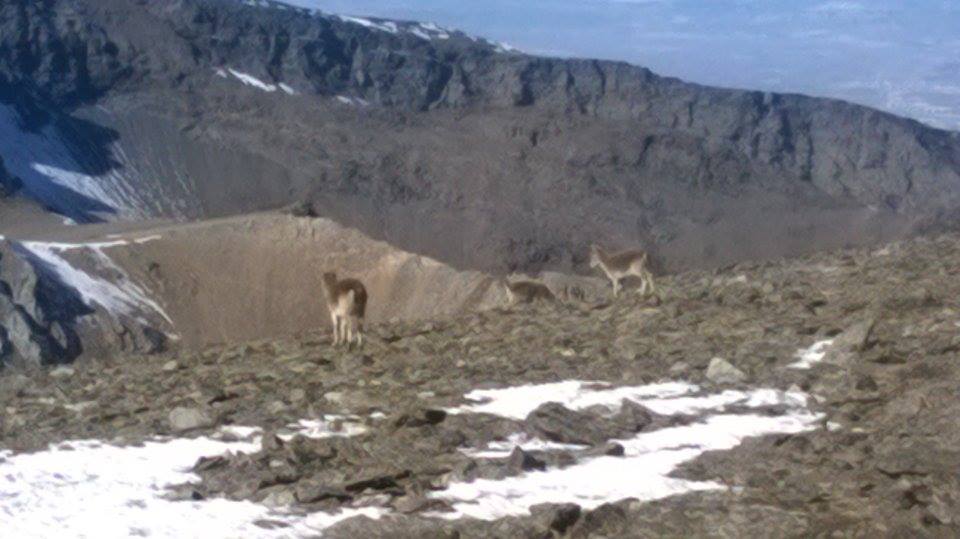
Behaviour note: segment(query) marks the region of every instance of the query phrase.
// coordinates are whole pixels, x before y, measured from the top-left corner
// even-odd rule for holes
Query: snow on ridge
[[[125,315],[140,319],[139,313],[145,310],[158,314],[173,327],[173,321],[161,306],[139,285],[130,279],[126,272],[112,261],[104,252],[105,249],[129,244],[125,239],[109,242],[75,244],[29,241],[19,243],[20,247],[38,260],[58,277],[62,283],[76,291],[87,306],[97,305],[114,314]],[[62,252],[83,249],[90,252],[100,269],[115,277],[112,281],[86,272],[76,267],[63,257]],[[156,236],[140,239],[137,243],[144,243],[160,238]]]
[[[229,73],[246,85],[252,86],[269,93],[275,92],[278,89],[276,85],[266,83],[255,77],[246,73],[235,70],[231,68],[227,68]]]
[[[341,15],[336,15],[336,17],[345,22],[357,24],[368,28],[382,31],[393,34],[397,34],[398,32],[397,22],[389,21],[376,22],[370,19],[360,17]]]
[[[439,26],[432,22],[427,22],[425,23],[419,23],[419,28],[428,33],[433,37],[437,39],[445,40],[450,38],[450,34],[454,32]]]
[[[764,389],[747,392],[725,392],[718,395],[690,396],[699,388],[686,384],[659,384],[629,388],[604,387],[576,381],[473,392],[469,395],[483,395],[489,400],[485,404],[462,407],[458,411],[492,413],[514,419],[525,415],[530,408],[544,402],[558,402],[575,409],[596,405],[619,406],[623,396],[658,413],[671,415],[695,412],[708,414],[696,423],[641,433],[629,439],[611,440],[625,447],[622,457],[601,456],[585,459],[565,468],[530,472],[500,480],[477,479],[469,483],[453,483],[446,489],[429,495],[452,504],[453,512],[435,512],[428,516],[450,520],[469,518],[488,520],[528,514],[531,507],[541,504],[575,503],[588,510],[604,504],[631,498],[646,501],[706,490],[724,490],[725,486],[715,482],[692,481],[670,477],[676,468],[708,451],[733,449],[746,438],[782,433],[796,433],[814,430],[823,416],[807,410],[807,394]],[[494,443],[483,449],[466,451],[473,457],[507,458],[514,445],[529,450],[550,451],[564,449],[555,444],[517,434],[505,443]],[[755,409],[777,404],[785,405],[787,412],[779,416],[726,413],[729,404]]]
[[[372,507],[344,510],[336,514],[327,513],[297,514],[283,508],[272,509],[257,503],[222,499],[198,501],[172,501],[164,497],[168,487],[200,480],[191,470],[198,459],[228,453],[253,453],[261,449],[259,428],[230,426],[213,436],[193,439],[156,439],[138,446],[120,447],[93,440],[67,442],[54,445],[43,452],[22,455],[0,449],[0,514],[4,515],[4,535],[11,537],[117,537],[140,536],[165,537],[264,537],[317,536],[324,529],[349,518],[361,515],[377,520],[387,513],[386,509]],[[259,527],[256,522],[265,519],[281,522],[288,526],[274,529]]]
[[[273,93],[279,90],[289,95],[298,95],[299,93],[291,86],[285,83],[281,82],[277,84],[271,84],[264,81],[247,73],[236,70],[232,68],[215,68],[215,74],[219,77],[224,78],[228,78],[228,73],[245,85],[254,87],[268,93]]]

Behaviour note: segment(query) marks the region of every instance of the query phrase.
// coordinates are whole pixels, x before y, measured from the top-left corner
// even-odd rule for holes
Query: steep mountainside
[[[659,252],[667,267],[709,265],[887,239],[954,223],[960,203],[960,137],[863,107],[832,100],[701,87],[622,63],[539,58],[431,25],[333,16],[264,1],[204,0],[13,0],[0,6],[0,65],[2,154],[29,194],[79,221],[154,216],[192,218],[227,215],[309,199],[318,213],[400,246],[459,266],[488,269],[582,268],[585,246],[592,240],[618,245],[641,244]]]

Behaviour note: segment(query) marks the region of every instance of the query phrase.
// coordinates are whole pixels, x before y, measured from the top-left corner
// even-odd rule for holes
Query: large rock
[[[617,435],[620,431],[603,418],[587,413],[569,410],[560,403],[551,402],[543,404],[528,415],[525,422],[528,433],[554,442],[587,445],[598,445]]]
[[[722,358],[716,357],[711,360],[706,373],[706,378],[717,384],[735,384],[743,382],[747,379],[746,374]]]
[[[180,433],[214,426],[216,423],[209,413],[201,409],[193,408],[178,407],[170,412],[168,418],[171,430],[176,433]]]

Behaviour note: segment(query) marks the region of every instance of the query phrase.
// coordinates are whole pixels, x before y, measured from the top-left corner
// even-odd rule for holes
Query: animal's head
[[[334,286],[337,282],[337,276],[335,272],[324,272],[322,276],[322,280],[324,284],[328,286]]]
[[[597,268],[601,263],[599,251],[599,247],[595,244],[591,244],[590,249],[590,255],[589,264],[591,268]]]

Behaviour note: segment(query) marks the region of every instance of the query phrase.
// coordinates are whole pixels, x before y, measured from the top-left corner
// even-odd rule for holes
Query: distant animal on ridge
[[[514,305],[518,303],[532,303],[539,301],[556,302],[557,298],[555,296],[547,286],[541,283],[532,281],[523,281],[511,282],[505,278],[501,278],[500,282],[504,289],[507,295],[509,305]]]
[[[355,336],[358,347],[363,345],[363,325],[368,297],[367,291],[364,285],[357,279],[348,279],[338,280],[336,273],[332,272],[325,272],[322,277],[324,289],[333,326],[333,346],[344,344],[351,345]]]
[[[591,245],[590,256],[590,268],[600,267],[612,283],[614,297],[617,297],[621,287],[620,282],[623,278],[633,275],[641,279],[641,294],[655,293],[655,286],[652,274],[647,267],[649,258],[647,252],[640,250],[633,250],[614,253],[609,253],[597,245]]]

